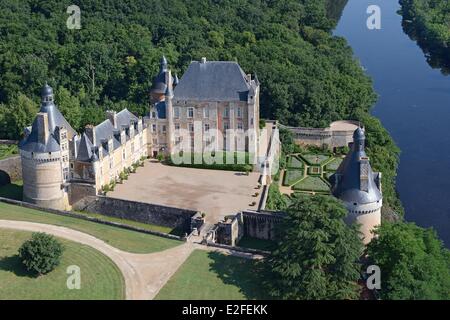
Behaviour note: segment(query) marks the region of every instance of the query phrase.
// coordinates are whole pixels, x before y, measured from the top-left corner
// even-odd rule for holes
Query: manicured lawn
[[[180,236],[182,236],[182,230],[172,228],[163,226],[138,222],[126,219],[122,219],[103,215],[99,214],[84,212],[76,212],[76,213],[88,216],[99,220],[117,223],[123,224],[135,227],[146,230],[164,233]]]
[[[155,299],[164,300],[223,300],[268,299],[261,285],[263,277],[256,262],[251,260],[231,256],[227,256],[216,252],[209,252],[201,250],[195,250],[175,274],[162,289]]]
[[[244,237],[239,241],[238,246],[246,248],[257,249],[259,250],[270,251],[274,250],[277,244],[273,241],[260,239],[249,237]]]
[[[285,174],[284,178],[283,185],[287,186],[291,186],[303,178],[303,169],[288,169]]]
[[[293,155],[289,157],[288,164],[288,168],[296,168],[298,169],[303,168],[303,163],[300,159]]]
[[[22,243],[31,237],[31,232],[27,232],[4,229],[0,229],[0,300],[13,299],[23,300],[28,299],[72,300],[85,299],[108,299],[124,299],[125,287],[124,280],[120,271],[110,259],[93,248],[63,239],[59,239],[65,247],[61,263],[56,269],[46,275],[36,277],[28,272],[22,264],[18,255],[18,250]],[[68,277],[67,267],[73,265],[80,267],[81,275],[81,290],[69,290],[66,285]]]
[[[294,186],[294,190],[308,191],[312,191],[325,192],[329,191],[330,189],[329,185],[323,181],[320,177],[308,176],[308,177],[301,181]]]
[[[29,221],[33,222],[57,225],[66,227],[86,233],[94,236],[121,250],[136,253],[149,253],[161,251],[180,245],[182,242],[152,235],[137,232],[87,221],[70,217],[61,216],[36,210],[21,207],[0,202],[0,219],[7,220]]]
[[[320,154],[302,154],[302,156],[308,163],[312,165],[316,165],[320,164],[324,162],[330,158],[328,155]]]
[[[344,160],[341,158],[336,158],[333,160],[325,166],[326,170],[329,171],[336,171],[342,162]]]
[[[2,186],[0,186],[0,197],[7,198],[15,200],[22,201],[23,193],[23,181],[19,180],[21,181],[15,181],[10,184]]]

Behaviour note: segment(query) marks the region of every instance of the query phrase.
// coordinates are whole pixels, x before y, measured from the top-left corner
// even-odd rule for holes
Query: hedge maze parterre
[[[287,164],[282,185],[289,187],[297,193],[313,193],[330,194],[330,186],[329,179],[332,174],[337,170],[343,159],[341,157],[330,154],[321,154],[310,153],[306,154],[297,154],[289,155],[286,162]]]

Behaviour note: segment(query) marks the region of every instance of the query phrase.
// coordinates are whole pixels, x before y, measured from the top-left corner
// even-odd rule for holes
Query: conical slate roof
[[[48,140],[45,144],[38,141],[39,124],[37,119],[34,120],[31,133],[27,138],[20,143],[20,149],[31,152],[55,152],[60,150],[55,134],[56,127],[64,127],[67,131],[69,140],[77,133],[69,124],[53,102],[53,89],[46,84],[41,91],[42,100],[41,107],[39,111],[48,115],[48,126],[49,136]]]
[[[88,162],[92,159],[93,155],[92,148],[93,150],[93,144],[85,133],[83,133],[79,143],[77,158],[78,161]]]
[[[365,136],[364,131],[359,127],[353,134],[354,142],[351,150],[338,169],[333,179],[338,179],[337,183],[334,186],[332,191],[335,196],[340,199],[347,202],[361,204],[376,202],[382,199],[382,195],[377,185],[376,179],[378,178],[378,174],[374,173],[370,165],[369,160],[365,152]]]

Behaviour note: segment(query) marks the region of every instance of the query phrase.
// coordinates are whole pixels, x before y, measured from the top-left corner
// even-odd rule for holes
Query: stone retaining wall
[[[29,202],[18,201],[0,197],[0,202],[2,202],[27,208],[38,210],[58,215],[84,220],[95,223],[98,223],[106,225],[134,231],[163,237],[175,240],[185,241],[185,238],[183,237],[155,231],[153,231],[120,223],[107,221],[72,212],[58,210],[40,207],[36,205],[28,203]]]
[[[13,156],[15,157],[5,158],[7,159],[0,160],[0,186],[8,184],[12,181],[22,180],[22,171],[21,160],[20,156]]]
[[[126,219],[143,223],[158,225],[173,228],[177,228],[189,234],[191,231],[191,218],[195,216],[197,211],[176,208],[153,204],[137,202],[102,196],[98,196],[96,197],[88,197],[76,204],[74,204],[74,210],[84,211],[122,219]]]

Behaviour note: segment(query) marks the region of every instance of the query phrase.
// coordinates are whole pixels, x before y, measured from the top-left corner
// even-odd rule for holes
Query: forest
[[[402,7],[401,11],[403,18],[403,25],[406,32],[411,38],[417,40],[422,49],[427,53],[427,59],[430,65],[435,68],[441,68],[444,74],[450,74],[450,65],[448,57],[450,56],[450,2],[442,0],[399,0]]]
[[[210,60],[229,60],[238,61],[246,73],[256,73],[262,84],[261,107],[262,118],[275,119],[287,125],[325,127],[333,120],[348,119],[361,120],[367,128],[368,150],[374,168],[383,172],[385,204],[400,214],[402,209],[395,191],[395,180],[399,151],[389,135],[378,120],[368,113],[377,98],[370,79],[353,56],[352,50],[343,38],[334,37],[331,32],[340,16],[347,1],[319,0],[153,0],[144,1],[94,0],[49,1],[25,0],[2,0],[0,6],[0,138],[19,139],[25,126],[30,125],[38,108],[40,88],[47,82],[56,89],[56,100],[60,109],[74,127],[81,132],[86,124],[96,124],[104,119],[104,111],[108,109],[118,110],[126,107],[135,114],[144,115],[148,104],[148,94],[152,79],[157,73],[161,56],[166,56],[173,71],[181,76],[191,61],[206,57]],[[81,10],[81,29],[67,29],[66,22],[68,18],[67,6],[77,4]]]

